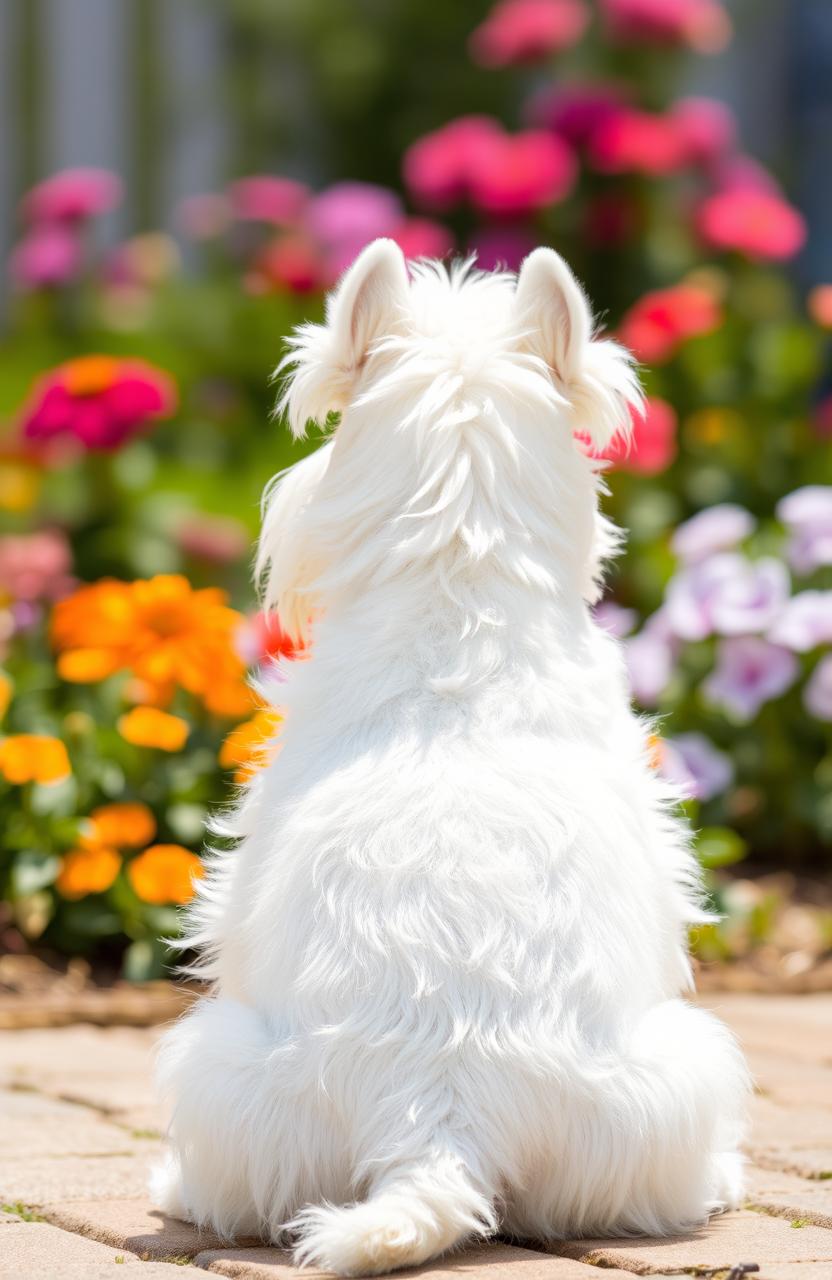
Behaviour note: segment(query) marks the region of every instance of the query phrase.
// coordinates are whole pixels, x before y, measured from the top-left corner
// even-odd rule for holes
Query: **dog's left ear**
[[[587,438],[595,449],[604,449],[617,435],[627,435],[631,428],[630,409],[640,410],[643,398],[630,353],[614,341],[595,338],[593,318],[586,295],[563,258],[551,248],[541,247],[532,252],[520,268],[516,293],[515,308],[523,345],[546,363],[559,389],[572,407],[574,431]]]
[[[394,331],[404,314],[408,295],[408,277],[404,256],[396,243],[388,239],[377,239],[364,249],[327,299],[325,325],[308,324],[300,326],[289,341],[290,352],[277,371],[291,370],[279,407],[286,411],[293,434],[297,437],[304,434],[309,420],[323,425],[329,412],[341,412],[349,402],[358,376],[374,343]]]

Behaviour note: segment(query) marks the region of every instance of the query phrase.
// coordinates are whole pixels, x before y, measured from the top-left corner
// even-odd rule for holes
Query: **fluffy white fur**
[[[297,632],[314,631],[312,657],[275,671],[264,692],[287,712],[280,757],[251,784],[223,831],[237,838],[233,851],[218,853],[191,912],[188,936],[214,989],[165,1037],[160,1074],[172,1104],[171,1158],[155,1179],[159,1206],[229,1236],[253,1233],[296,1242],[296,1259],[345,1274],[371,1274],[422,1262],[467,1238],[500,1230],[525,1238],[681,1232],[741,1198],[740,1132],[748,1078],[739,1050],[721,1023],[679,998],[690,982],[685,929],[701,917],[697,869],[671,794],[649,767],[646,725],[631,712],[619,648],[588,610],[616,535],[598,512],[599,469],[580,439],[607,444],[640,396],[627,354],[595,336],[586,298],[558,254],[540,248],[515,277],[425,263],[409,276],[396,246],[379,240],[361,255],[329,302],[326,326],[304,326],[294,340],[285,407],[296,435],[334,409],[343,415],[331,441],[280,478],[268,495],[259,560],[269,602]]]

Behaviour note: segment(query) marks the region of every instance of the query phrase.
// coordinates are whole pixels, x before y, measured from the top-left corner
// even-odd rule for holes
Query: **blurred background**
[[[693,937],[704,983],[801,991],[832,985],[832,368],[832,6],[821,0],[339,0],[10,0],[0,10],[0,242],[3,256],[0,433],[0,993],[160,978],[171,959],[165,943],[200,871],[205,819],[260,762],[279,715],[257,705],[246,680],[262,663],[295,657],[278,621],[258,615],[249,566],[263,484],[300,453],[270,416],[275,393],[268,379],[294,323],[321,315],[323,294],[369,239],[391,235],[411,258],[475,252],[483,268],[515,267],[536,243],[552,244],[574,264],[606,326],[642,360],[649,407],[628,453],[611,455],[609,509],[630,535],[597,617],[624,641],[636,704],[658,717],[654,765],[683,786],[719,922]]]

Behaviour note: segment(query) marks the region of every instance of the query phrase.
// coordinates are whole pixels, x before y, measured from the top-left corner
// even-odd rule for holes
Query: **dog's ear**
[[[585,294],[564,259],[551,248],[542,247],[533,251],[524,262],[519,273],[515,302],[516,314],[523,346],[546,363],[559,389],[572,407],[574,430],[598,450],[606,448],[616,436],[629,434],[631,427],[630,409],[640,410],[643,398],[630,353],[614,341],[595,338],[592,313]]]
[[[304,435],[308,421],[323,423],[329,413],[342,411],[349,402],[357,377],[374,342],[394,331],[404,313],[408,294],[408,277],[404,256],[396,243],[388,239],[377,239],[365,248],[344,275],[339,285],[327,298],[325,325],[307,324],[299,327],[289,342],[289,352],[277,372],[291,371],[278,408],[286,411],[292,432],[296,437]]]

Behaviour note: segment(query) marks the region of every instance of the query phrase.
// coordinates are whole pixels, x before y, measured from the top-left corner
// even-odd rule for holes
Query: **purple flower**
[[[703,683],[702,690],[707,700],[729,712],[736,721],[745,722],[751,720],[765,703],[785,692],[795,680],[798,672],[798,662],[790,651],[757,636],[741,636],[723,640],[719,645],[716,668]]]
[[[771,641],[798,652],[806,652],[822,644],[832,643],[832,591],[807,590],[799,593],[788,601],[782,614],[768,633],[768,637]]]
[[[660,771],[665,778],[679,786],[687,796],[700,800],[706,801],[725,791],[733,780],[734,774],[733,764],[729,756],[717,749],[705,735],[692,732],[664,740]]]
[[[632,695],[642,706],[651,707],[656,705],[668,684],[673,673],[677,652],[677,642],[668,625],[666,611],[662,608],[648,618],[641,632],[625,641],[625,659],[628,670]]]
[[[680,525],[675,531],[671,543],[674,553],[687,563],[700,562],[718,552],[732,549],[754,530],[756,522],[749,512],[737,504],[725,503],[708,508],[698,513]]]
[[[810,485],[796,490],[782,499],[776,509],[777,516],[789,529],[792,535],[788,549],[789,560],[797,572],[807,574],[822,565],[832,564],[832,486]]]
[[[633,609],[623,607],[610,599],[599,601],[592,611],[595,622],[603,629],[618,639],[622,639],[633,631],[638,619],[637,612]]]
[[[790,585],[787,570],[780,560],[770,557],[752,561],[737,553],[723,553],[684,569],[671,580],[666,593],[666,607],[670,626],[680,638],[694,641],[703,639],[714,633],[725,635],[744,635],[764,631],[774,623],[788,598]]]
[[[832,655],[826,655],[817,665],[811,675],[805,687],[803,694],[804,705],[811,714],[819,719],[828,721],[832,720]]]
[[[504,226],[486,226],[477,230],[468,243],[469,250],[477,254],[477,265],[480,269],[488,271],[501,268],[511,270],[517,270],[525,257],[536,247],[538,240],[526,227],[511,225]]]

